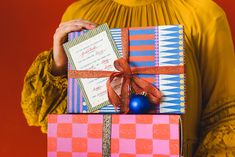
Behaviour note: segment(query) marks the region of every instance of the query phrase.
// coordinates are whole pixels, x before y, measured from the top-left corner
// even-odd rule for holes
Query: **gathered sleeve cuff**
[[[203,130],[201,142],[198,148],[198,150],[196,154],[196,157],[211,157],[209,156],[218,157],[230,157],[235,156],[235,96],[231,96],[233,97],[228,97],[218,102],[219,103],[215,104],[222,107],[218,108],[203,116],[202,121],[202,126]]]
[[[59,76],[54,76],[51,72],[52,67],[53,63],[52,51],[45,51],[40,54],[35,60],[29,69],[25,77],[24,82],[22,93],[21,104],[22,109],[27,121],[30,126],[40,126],[43,133],[47,132],[47,115],[51,113],[66,113],[67,107],[66,108],[67,94],[67,75]]]

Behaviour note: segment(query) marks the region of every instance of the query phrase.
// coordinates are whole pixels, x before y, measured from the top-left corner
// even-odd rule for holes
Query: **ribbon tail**
[[[140,94],[144,92],[145,92],[142,88],[137,85],[133,80],[131,83],[131,87],[135,94]]]
[[[119,76],[121,74],[117,73],[113,73],[107,81],[106,84],[107,88],[107,92],[110,103],[114,106],[114,107],[117,112],[117,106],[118,108],[121,104],[122,106],[122,102],[121,99],[115,91],[112,86],[111,83],[115,77]]]
[[[121,93],[121,112],[124,113],[128,113],[129,111],[129,107],[130,89],[130,85],[131,71],[130,66],[128,64],[127,60],[124,58],[120,58],[114,62],[114,65],[117,70],[121,72],[117,75],[112,75],[115,77],[119,76],[118,75],[123,78],[122,82]]]
[[[122,87],[121,96],[122,100],[121,109],[122,113],[127,113],[129,112],[129,108],[130,94],[130,78],[128,78],[124,77]]]
[[[160,102],[160,98],[163,96],[159,89],[155,87],[155,86],[148,82],[138,77],[134,76],[133,78],[133,82],[135,85],[133,86],[138,86],[139,89],[138,90],[142,89],[142,93],[143,91],[146,92],[147,92],[149,99],[153,104],[159,104]]]
[[[152,103],[156,105],[159,105],[160,103],[160,98],[153,95],[154,94],[149,93],[147,96],[149,97],[149,99],[151,102]]]

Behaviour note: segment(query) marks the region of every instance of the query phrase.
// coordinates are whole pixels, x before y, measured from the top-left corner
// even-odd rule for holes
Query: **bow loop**
[[[131,69],[126,59],[122,58],[120,58],[114,61],[114,66],[118,71],[123,72],[127,75],[131,75]]]

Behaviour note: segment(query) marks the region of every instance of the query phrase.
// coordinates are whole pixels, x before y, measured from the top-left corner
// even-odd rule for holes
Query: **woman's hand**
[[[84,29],[91,30],[89,29],[93,29],[97,26],[96,24],[86,20],[80,19],[76,20],[74,20],[63,23],[60,24],[55,33],[53,37],[54,38],[53,43],[53,55],[54,63],[52,67],[52,73],[55,75],[61,75],[66,73],[67,69],[67,57],[62,46],[65,41],[66,43],[67,39],[68,33],[75,31],[80,31]]]

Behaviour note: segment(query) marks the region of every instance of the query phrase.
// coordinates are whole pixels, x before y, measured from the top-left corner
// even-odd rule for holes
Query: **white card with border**
[[[86,33],[79,37],[66,43],[63,45],[67,55],[69,61],[73,67],[74,70],[96,70],[115,71],[113,63],[116,60],[120,57],[116,46],[113,40],[107,24],[103,24],[95,29],[87,31]],[[108,100],[106,85],[107,77],[104,78],[87,78],[89,79],[83,78],[84,79],[79,78],[77,79],[81,88],[86,102],[88,107],[89,112],[93,112],[111,103]],[[119,81],[118,86],[121,85]]]

